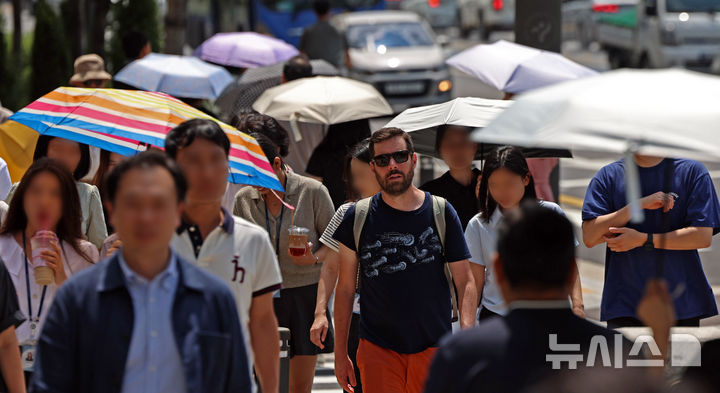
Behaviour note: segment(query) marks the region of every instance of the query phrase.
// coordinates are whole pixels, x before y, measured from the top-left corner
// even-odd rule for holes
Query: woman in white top
[[[84,238],[92,243],[99,249],[107,236],[107,233],[100,194],[97,187],[80,181],[88,173],[90,166],[90,153],[87,145],[57,137],[41,135],[38,140],[34,154],[34,162],[43,157],[48,157],[56,160],[63,164],[72,174],[79,197],[82,212],[81,231]],[[17,188],[17,184],[14,184],[5,200],[9,205]]]
[[[38,336],[49,308],[59,287],[72,275],[83,269],[93,265],[98,260],[98,250],[90,243],[83,240],[80,230],[81,210],[74,179],[64,166],[50,158],[43,158],[34,162],[25,174],[19,184],[0,232],[0,255],[9,271],[16,290],[21,310],[28,319],[16,329],[18,341],[25,351],[26,346],[31,348]],[[43,252],[43,258],[54,273],[55,283],[45,286],[36,284],[32,262],[31,238],[38,230],[50,230],[57,235],[60,244],[52,242],[52,250]]]
[[[482,294],[479,319],[507,314],[507,307],[498,287],[494,273],[493,260],[496,247],[496,229],[505,212],[518,208],[522,202],[533,201],[564,214],[558,204],[537,200],[535,186],[525,158],[520,149],[509,146],[495,148],[487,157],[483,167],[478,195],[480,213],[474,216],[469,222],[465,232],[466,241],[471,254],[470,264],[477,286],[478,294]],[[584,317],[584,310],[580,278],[577,274],[571,297],[574,312],[579,316]]]

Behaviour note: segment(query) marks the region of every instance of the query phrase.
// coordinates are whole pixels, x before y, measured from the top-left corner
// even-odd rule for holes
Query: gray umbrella
[[[278,63],[268,66],[248,69],[234,82],[225,89],[215,103],[220,110],[222,115],[228,118],[234,114],[252,110],[252,105],[259,96],[267,89],[281,84],[284,63]],[[311,60],[313,75],[334,76],[339,75],[339,70],[329,63],[323,60]]]

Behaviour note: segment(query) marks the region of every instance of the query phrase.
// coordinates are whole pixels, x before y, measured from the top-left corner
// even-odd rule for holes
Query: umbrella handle
[[[625,160],[626,194],[626,198],[630,205],[631,213],[631,222],[635,224],[644,222],[644,212],[640,204],[641,192],[639,175],[637,165],[634,158],[635,149],[629,147],[625,153]]]
[[[299,129],[298,120],[299,116],[297,112],[294,112],[290,117],[290,124],[293,135],[295,139],[295,142],[298,142],[302,140],[302,136]]]

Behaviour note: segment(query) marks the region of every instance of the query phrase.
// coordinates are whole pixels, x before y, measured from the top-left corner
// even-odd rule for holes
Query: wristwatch
[[[647,233],[648,237],[647,241],[643,245],[646,250],[649,251],[655,249],[653,238],[653,234],[651,233]]]

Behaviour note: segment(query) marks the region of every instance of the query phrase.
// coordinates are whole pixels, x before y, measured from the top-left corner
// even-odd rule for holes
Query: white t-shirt
[[[15,287],[21,311],[29,318],[15,330],[18,341],[21,345],[30,339],[29,314],[25,268],[25,254],[22,248],[11,234],[0,235],[0,255],[4,261]],[[97,248],[91,243],[80,239],[80,249],[88,256],[90,262],[80,255],[66,242],[62,242],[61,246],[63,251],[64,270],[68,278],[80,271],[93,265],[99,257]],[[29,280],[33,317],[37,317],[38,311],[42,296],[43,286],[35,283],[33,266],[28,266]],[[41,330],[46,316],[58,289],[57,284],[52,284],[47,287],[38,326],[38,335]]]
[[[224,222],[216,228],[202,242],[196,227],[183,223],[171,240],[171,247],[182,258],[218,276],[228,284],[234,295],[243,331],[250,367],[254,364],[249,328],[249,315],[252,299],[256,296],[273,292],[281,288],[282,278],[275,252],[264,229],[241,218],[224,211]]]
[[[0,157],[0,200],[4,200],[7,196],[12,186],[12,183],[7,165],[5,161]]]
[[[4,221],[5,217],[7,214],[9,207],[4,201],[0,201],[0,226],[2,226],[2,224]]]
[[[497,236],[497,227],[501,220],[503,215],[499,208],[496,208],[488,223],[478,214],[471,219],[465,231],[465,237],[471,256],[470,262],[485,266],[485,279],[482,297],[481,306],[497,314],[503,315],[507,314],[508,310],[496,281],[495,276],[493,262],[493,256],[496,252]],[[564,216],[566,216],[560,206],[554,203],[545,201],[539,201],[539,205],[554,210]],[[576,239],[575,244],[578,244]]]

